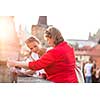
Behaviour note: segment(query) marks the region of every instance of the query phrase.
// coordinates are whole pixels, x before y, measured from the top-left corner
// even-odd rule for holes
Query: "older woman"
[[[23,61],[23,63],[16,61],[8,61],[8,65],[12,65],[21,67],[25,66],[32,70],[36,71],[42,69],[44,69],[47,75],[47,80],[58,83],[77,83],[78,81],[75,71],[75,64],[76,64],[75,60],[74,49],[66,42],[64,40],[62,36],[60,31],[54,27],[50,26],[52,27],[48,27],[44,34],[44,37],[46,41],[47,41],[49,45],[53,47],[53,48],[47,51],[41,58],[36,61],[31,62],[27,63],[26,62],[24,63]]]

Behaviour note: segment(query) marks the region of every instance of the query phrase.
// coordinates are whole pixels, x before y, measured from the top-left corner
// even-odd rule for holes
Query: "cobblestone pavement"
[[[17,79],[17,83],[51,83],[51,82],[46,80],[37,78],[35,77],[18,77]]]

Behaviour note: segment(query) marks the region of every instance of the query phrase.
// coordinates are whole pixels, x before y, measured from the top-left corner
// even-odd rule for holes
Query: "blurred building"
[[[99,67],[100,69],[100,44],[98,44],[92,48],[88,51],[88,56],[89,54],[92,58],[92,59],[96,61],[97,67]]]
[[[40,40],[43,47],[48,47],[48,46],[45,40],[44,39],[43,35],[45,30],[46,30],[48,26],[47,23],[47,16],[39,16],[38,23],[37,25],[32,25],[31,32],[31,33],[35,36]]]
[[[81,61],[85,61],[85,62],[89,60],[90,56],[96,63],[97,67],[99,67],[100,69],[100,44],[96,44],[98,45],[93,46],[95,47],[85,46],[77,50],[75,50],[75,54],[79,59]]]
[[[88,40],[90,40],[98,42],[100,39],[100,29],[97,29],[99,30],[95,33],[97,34],[91,35],[91,31],[89,34]]]

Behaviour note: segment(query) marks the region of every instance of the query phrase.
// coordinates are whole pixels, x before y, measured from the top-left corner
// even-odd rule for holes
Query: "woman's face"
[[[54,47],[55,46],[54,41],[54,39],[53,38],[45,37],[45,39],[47,42],[49,46]]]
[[[33,52],[38,53],[39,49],[39,44],[35,41],[33,42],[31,42],[27,44],[28,48]]]

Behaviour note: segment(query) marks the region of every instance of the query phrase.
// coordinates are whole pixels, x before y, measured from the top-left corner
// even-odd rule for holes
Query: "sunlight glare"
[[[8,35],[9,32],[9,29],[8,29],[10,25],[9,24],[5,19],[1,18],[0,19],[0,39],[1,41],[5,41],[8,37],[9,33]]]

